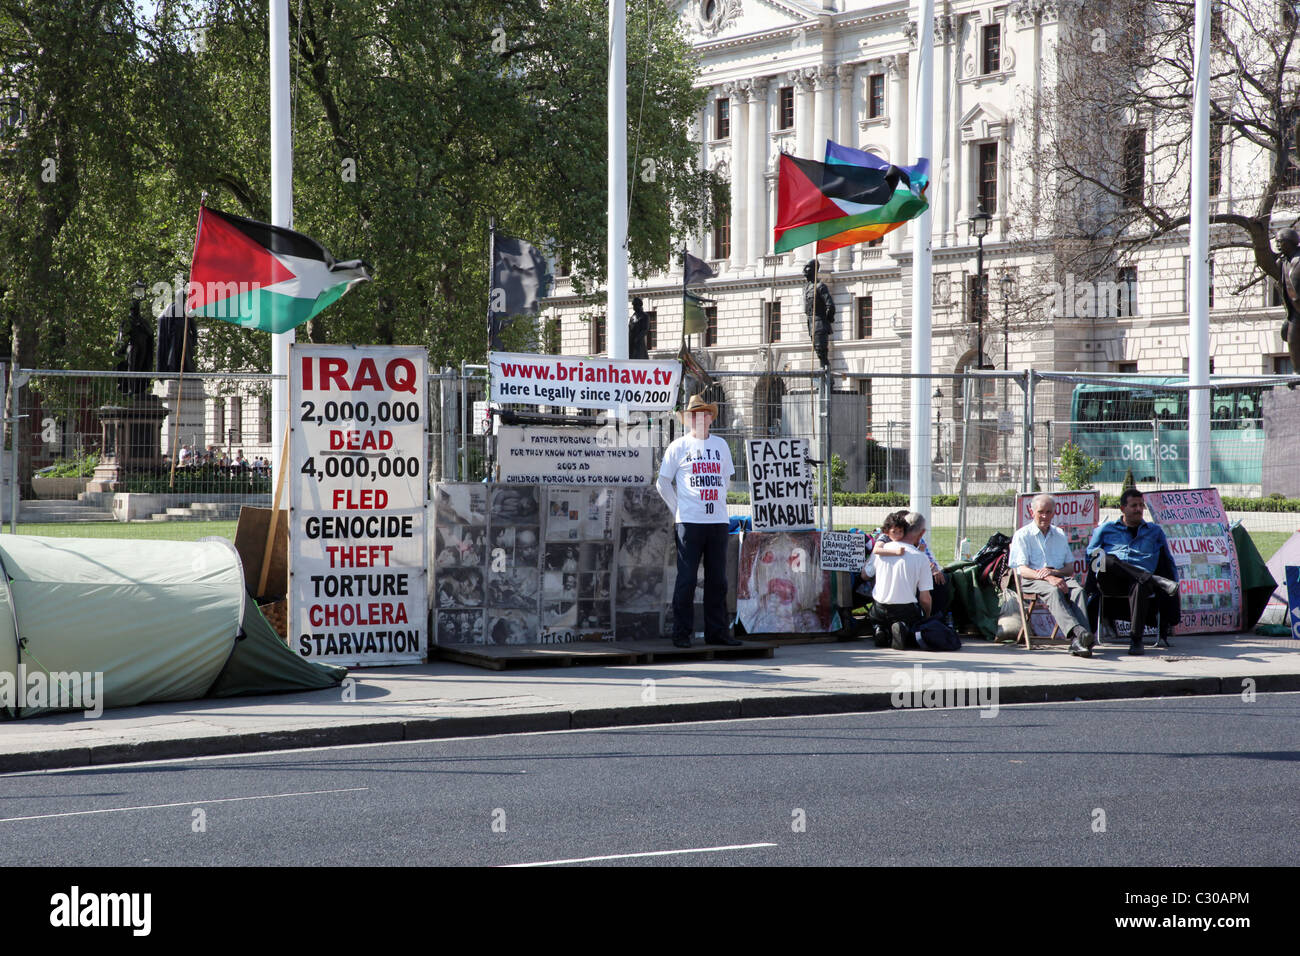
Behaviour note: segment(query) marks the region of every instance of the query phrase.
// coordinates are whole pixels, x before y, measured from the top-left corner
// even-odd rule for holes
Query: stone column
[[[910,156],[908,120],[909,111],[907,77],[909,57],[905,52],[886,58],[885,63],[889,86],[887,108],[892,139],[891,146],[891,161],[896,165],[906,165],[916,161],[919,157]],[[891,253],[899,253],[903,250],[905,234],[910,234],[910,225],[895,230],[890,234],[889,247]],[[933,200],[937,189],[932,185],[926,194]],[[931,173],[932,177],[936,174],[932,167]]]
[[[833,105],[833,92],[837,71],[835,65],[823,65],[817,71],[814,78],[815,99],[814,104],[814,132],[811,152],[805,155],[820,162],[824,157],[826,140],[830,137],[832,127]]]
[[[854,101],[857,74],[857,67],[852,64],[844,64],[839,67],[838,78],[838,121],[834,140],[840,144],[852,147],[857,147],[856,112]],[[851,269],[855,250],[860,247],[852,246],[838,250],[834,255],[834,271],[844,272]]]
[[[749,175],[747,134],[748,130],[748,107],[746,101],[748,97],[749,81],[743,81],[723,88],[730,90],[731,104],[732,183],[731,196],[731,233],[732,253],[730,261],[733,269],[738,271],[746,267],[749,260],[748,251],[748,221],[747,208]]]
[[[796,154],[801,157],[810,157],[814,125],[813,92],[813,78],[816,70],[809,68],[795,72],[794,77],[796,91]]]
[[[749,133],[746,164],[748,233],[747,242],[748,262],[755,264],[761,272],[761,259],[767,248],[763,233],[766,223],[763,176],[766,168],[768,149],[768,105],[767,100],[768,78],[762,77],[753,80],[747,92]]]

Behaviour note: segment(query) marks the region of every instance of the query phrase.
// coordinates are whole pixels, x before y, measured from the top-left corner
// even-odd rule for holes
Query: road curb
[[[651,704],[642,706],[380,721],[323,727],[243,733],[229,735],[111,743],[54,750],[0,754],[0,773],[15,773],[206,756],[232,756],[262,752],[405,741],[412,741],[675,723],[876,712],[895,709],[893,692],[812,692],[805,694]],[[1187,677],[1142,679],[1061,685],[1026,684],[998,686],[998,705],[1135,699],[1155,697],[1239,695],[1251,689],[1258,693],[1300,692],[1300,674],[1243,677]]]

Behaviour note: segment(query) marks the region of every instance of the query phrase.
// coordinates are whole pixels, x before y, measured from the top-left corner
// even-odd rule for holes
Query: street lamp
[[[1010,271],[1003,273],[1000,282],[1004,315],[1004,366],[1003,391],[1003,409],[1007,409],[1008,399],[1008,379],[1005,373],[1009,372],[1009,304],[1014,291],[1015,281]],[[1007,432],[1003,430],[1003,440],[1002,469],[1009,473],[1009,468],[1007,464]]]
[[[937,386],[932,393],[932,397],[935,410],[935,464],[942,463],[941,440],[941,426],[940,422],[941,406],[943,395],[940,389]]]
[[[990,229],[992,216],[980,205],[969,220],[971,232],[977,239],[977,278],[975,303],[977,326],[977,343],[975,368],[980,369],[985,368],[983,349],[983,328],[985,308],[985,287],[983,242]],[[977,480],[983,480],[984,445],[983,434],[983,382],[978,382],[979,388],[977,434],[979,438],[976,471]]]

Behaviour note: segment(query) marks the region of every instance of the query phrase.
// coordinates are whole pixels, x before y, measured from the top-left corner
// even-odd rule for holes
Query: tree
[[[1057,55],[1049,60],[1042,98],[1026,103],[1027,125],[1039,145],[1027,162],[1037,185],[1034,200],[1019,219],[1022,236],[1055,237],[1057,263],[1067,262],[1079,278],[1114,277],[1107,271],[1142,249],[1175,239],[1190,223],[1189,209],[1194,5],[1183,0],[1093,0],[1063,9]],[[1212,198],[1233,181],[1233,204],[1210,204],[1211,249],[1240,249],[1259,271],[1245,267],[1239,291],[1265,275],[1280,278],[1269,236],[1282,191],[1300,185],[1300,159],[1295,150],[1300,108],[1300,63],[1297,59],[1298,21],[1273,0],[1221,0],[1214,4],[1211,67],[1210,141]]]
[[[1060,448],[1057,461],[1058,475],[1066,490],[1086,490],[1092,487],[1092,482],[1103,466],[1101,462],[1089,456],[1071,441],[1067,440]]]

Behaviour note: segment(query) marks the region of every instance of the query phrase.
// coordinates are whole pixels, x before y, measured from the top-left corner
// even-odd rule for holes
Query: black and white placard
[[[813,501],[813,479],[808,461],[808,440],[797,438],[762,438],[747,440],[746,448],[751,494],[752,524],[754,531],[788,531],[813,529],[816,525]]]
[[[821,539],[821,555],[820,566],[823,571],[861,572],[865,564],[866,556],[867,534],[855,532],[823,532]]]

